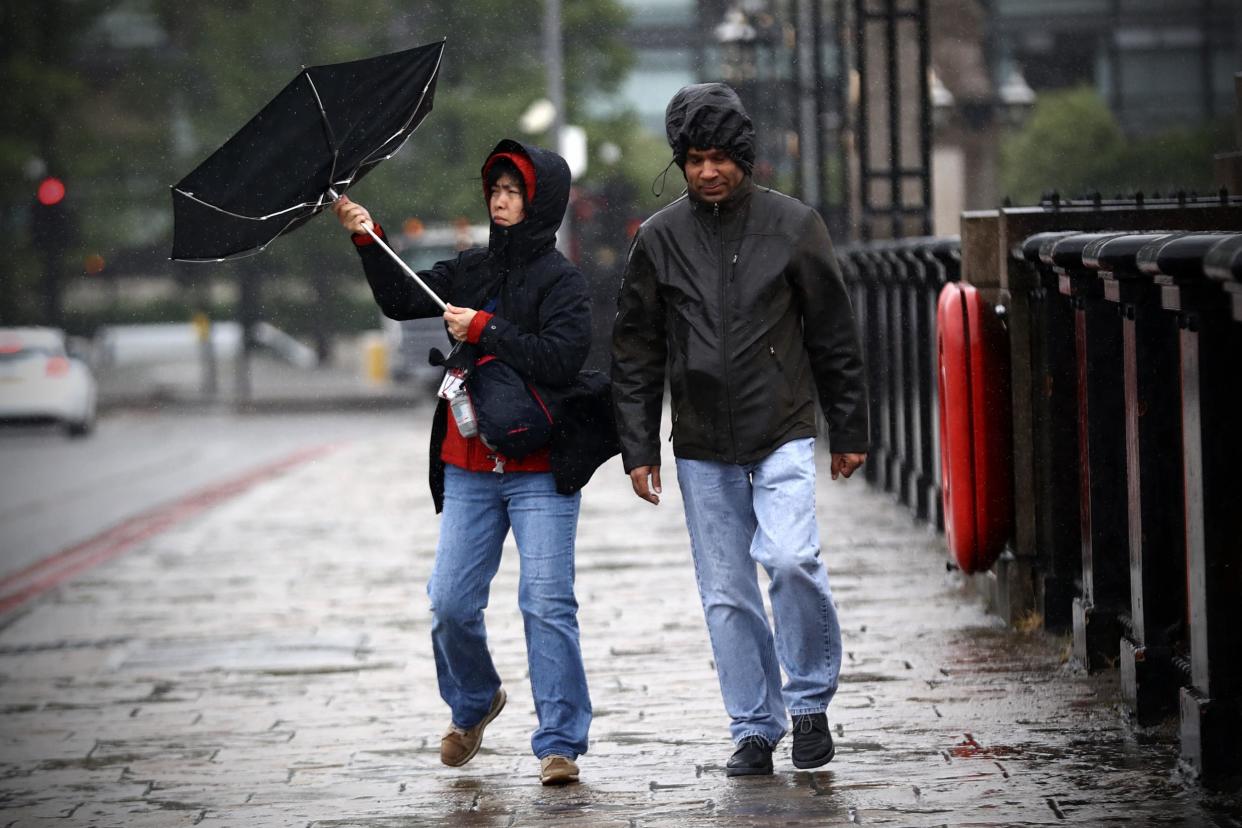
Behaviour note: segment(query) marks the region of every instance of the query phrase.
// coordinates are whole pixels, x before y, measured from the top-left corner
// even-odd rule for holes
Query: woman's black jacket
[[[488,322],[476,345],[480,352],[503,360],[540,388],[547,397],[557,420],[551,444],[551,466],[560,493],[569,494],[584,486],[600,463],[619,451],[610,409],[607,379],[600,373],[580,373],[591,343],[590,301],[585,277],[555,248],[555,236],[568,202],[570,175],[565,161],[553,153],[505,139],[490,153],[522,153],[530,159],[536,174],[535,198],[527,200],[525,221],[511,227],[492,224],[488,249],[473,248],[418,274],[446,303],[480,310],[493,298],[497,299],[494,317]],[[377,244],[361,244],[358,249],[374,297],[385,316],[399,320],[441,316],[441,310]],[[437,513],[443,509],[444,463],[439,457],[447,426],[445,400],[439,400],[431,432],[429,481]]]

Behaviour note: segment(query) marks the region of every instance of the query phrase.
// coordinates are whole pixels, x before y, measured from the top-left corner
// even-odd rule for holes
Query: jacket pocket
[[[684,355],[677,352],[674,347],[668,366],[671,417],[672,423],[668,439],[671,443],[678,428],[681,411],[685,404]]]
[[[793,389],[792,379],[787,372],[784,364],[774,346],[769,342],[766,346],[770,363],[775,369],[786,392],[792,393]]]
[[[780,417],[788,416],[800,406],[801,395],[798,390],[797,361],[782,358],[781,353],[771,341],[765,345],[767,353],[765,358],[769,365],[770,370],[774,371],[778,376],[772,380],[771,389],[774,399],[773,413],[781,412]]]

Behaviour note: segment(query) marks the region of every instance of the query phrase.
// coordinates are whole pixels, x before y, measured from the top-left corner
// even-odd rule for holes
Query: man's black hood
[[[671,99],[666,110],[666,135],[676,163],[684,170],[688,150],[692,147],[702,149],[718,148],[724,150],[749,176],[752,172],[755,156],[755,138],[754,127],[737,94],[732,88],[722,83],[705,83],[683,87]]]
[[[514,226],[502,226],[491,222],[489,249],[494,256],[507,263],[521,263],[555,246],[557,230],[562,222],[569,201],[571,178],[567,162],[555,152],[509,139],[502,139],[490,153],[482,168],[485,205],[487,201],[486,183],[488,169],[497,157],[504,157],[515,163],[525,180],[525,219]]]

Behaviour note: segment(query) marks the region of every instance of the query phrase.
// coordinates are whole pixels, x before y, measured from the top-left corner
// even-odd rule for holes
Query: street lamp
[[[933,110],[933,122],[935,126],[939,127],[947,124],[956,103],[956,98],[940,79],[934,69],[928,69],[928,82]]]
[[[789,90],[780,89],[781,73],[776,64],[779,45],[787,33],[769,9],[766,0],[741,0],[730,5],[712,32],[720,48],[720,77],[735,87],[756,125],[757,180],[769,178],[789,158],[789,118],[781,118],[781,107],[788,104]]]
[[[735,83],[747,83],[754,80],[757,74],[755,51],[756,30],[749,22],[744,11],[737,7],[731,7],[726,11],[723,19],[715,28],[714,32],[716,39],[721,46],[721,66],[723,79]]]
[[[1036,94],[1026,81],[1019,68],[1011,64],[997,94],[1001,108],[1002,117],[1007,124],[1014,126],[1021,124],[1025,119],[1035,104]]]
[[[557,113],[555,105],[548,98],[539,98],[530,104],[519,118],[519,128],[528,135],[539,135],[551,128],[556,120]]]

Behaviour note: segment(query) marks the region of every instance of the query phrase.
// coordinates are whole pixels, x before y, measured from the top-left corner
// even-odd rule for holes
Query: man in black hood
[[[658,505],[661,488],[659,431],[666,374],[672,391],[672,441],[702,602],[736,750],[725,768],[729,776],[773,773],[772,754],[792,714],[794,767],[813,768],[829,762],[835,752],[825,712],[837,687],[841,656],[840,629],[820,551],[815,513],[816,398],[828,423],[832,478],[849,477],[864,461],[869,445],[866,390],[857,327],[825,226],[817,212],[791,197],[753,184],[754,128],[735,92],[722,83],[687,86],[674,95],[666,111],[667,138],[687,183],[687,193],[643,223],[632,244],[619,300],[613,340],[613,396],[624,464],[637,496]],[[776,641],[767,621],[754,564],[768,572]]]

